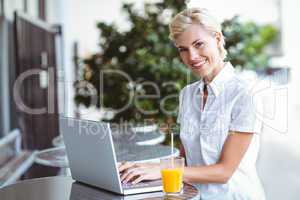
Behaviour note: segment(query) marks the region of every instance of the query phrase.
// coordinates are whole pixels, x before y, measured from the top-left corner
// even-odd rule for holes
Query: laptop
[[[110,125],[109,123],[97,122],[88,120],[60,117],[60,131],[63,136],[72,177],[75,180],[86,184],[98,187],[102,189],[124,195],[134,194],[157,191],[162,191],[162,184],[160,180],[156,181],[146,181],[136,184],[129,183],[125,184],[121,183],[117,165],[116,153],[114,147]]]

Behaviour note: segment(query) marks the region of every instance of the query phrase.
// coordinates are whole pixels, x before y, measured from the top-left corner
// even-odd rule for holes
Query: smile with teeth
[[[194,68],[200,68],[201,67],[206,63],[207,59],[202,59],[196,62],[194,62],[190,65]]]

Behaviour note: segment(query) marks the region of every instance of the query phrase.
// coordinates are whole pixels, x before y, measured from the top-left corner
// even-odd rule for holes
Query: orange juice
[[[163,191],[167,193],[177,193],[181,191],[182,185],[183,169],[181,168],[167,168],[161,170],[162,179],[163,187]]]

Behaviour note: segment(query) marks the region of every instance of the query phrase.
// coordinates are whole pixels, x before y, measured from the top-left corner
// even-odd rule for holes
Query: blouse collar
[[[233,77],[234,73],[234,69],[231,63],[230,62],[226,62],[224,66],[221,70],[207,86],[208,92],[210,89],[216,98],[221,92],[225,89],[224,88],[225,83]],[[201,79],[198,87],[200,93],[203,93],[204,84],[205,84],[203,80]]]

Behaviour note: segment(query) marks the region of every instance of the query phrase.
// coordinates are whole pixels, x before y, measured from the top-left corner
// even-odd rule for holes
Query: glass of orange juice
[[[180,194],[182,190],[183,186],[183,178],[184,162],[184,158],[182,157],[171,157],[169,158],[165,158],[160,160],[161,173],[163,188],[164,193],[167,194]]]

